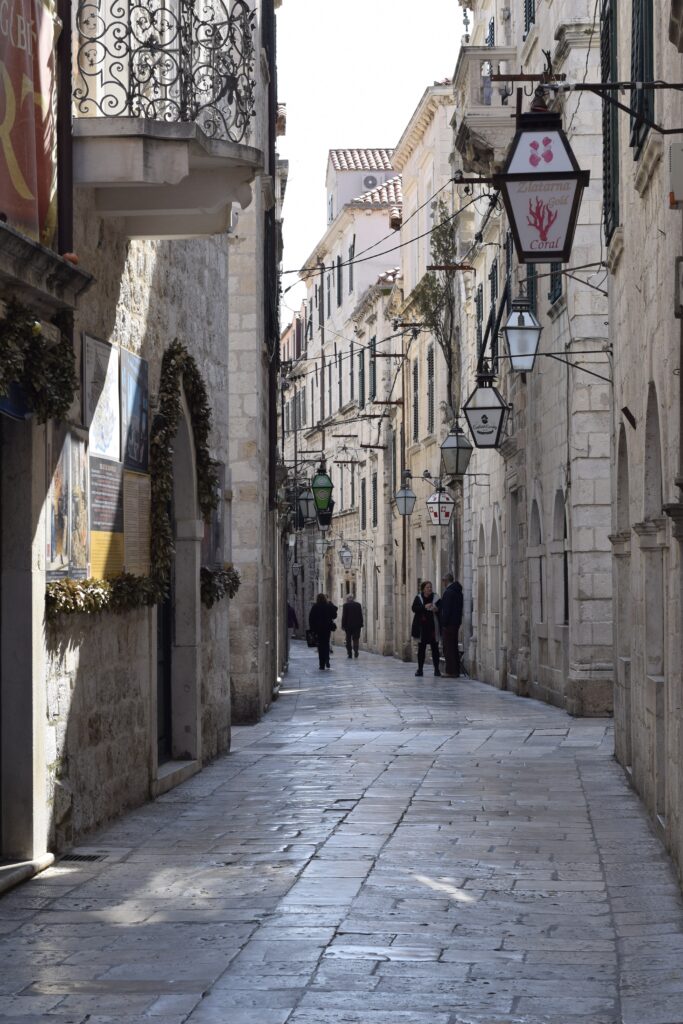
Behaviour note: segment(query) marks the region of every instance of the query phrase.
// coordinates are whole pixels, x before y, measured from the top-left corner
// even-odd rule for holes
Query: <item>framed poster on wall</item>
[[[90,520],[91,572],[92,576],[100,579],[119,575],[124,569],[124,517],[123,468],[119,463],[92,455],[89,460],[90,476],[90,499],[91,503]]]
[[[125,349],[121,349],[121,425],[122,429],[121,444],[125,468],[136,472],[147,473],[149,466],[149,407],[148,362]]]
[[[84,422],[89,431],[90,455],[120,461],[121,455],[121,426],[119,388],[119,349],[84,333],[83,340],[83,384]]]
[[[89,505],[88,480],[88,459],[87,438],[84,433],[54,422],[49,425],[47,451],[49,488],[46,522],[46,573],[48,581],[65,577],[84,578],[88,575],[89,561],[88,509]]]

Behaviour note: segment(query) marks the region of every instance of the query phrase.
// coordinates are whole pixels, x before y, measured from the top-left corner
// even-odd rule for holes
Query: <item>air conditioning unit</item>
[[[363,187],[368,190],[376,188],[378,183],[378,180],[376,176],[370,174],[363,177]]]

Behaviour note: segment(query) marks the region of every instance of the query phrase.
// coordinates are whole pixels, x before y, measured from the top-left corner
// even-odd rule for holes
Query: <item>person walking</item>
[[[463,592],[461,584],[455,580],[452,573],[446,573],[443,578],[444,590],[441,598],[437,605],[439,616],[445,663],[445,676],[460,677],[459,631],[462,623],[463,605]]]
[[[319,593],[309,615],[309,629],[317,635],[317,645],[320,669],[330,668],[330,637],[336,615],[336,607],[328,601],[324,593]]]
[[[345,599],[345,602],[342,613],[341,627],[346,636],[346,646],[348,658],[352,658],[353,654],[358,659],[359,653],[359,643],[360,633],[364,624],[362,608],[361,604],[356,601],[353,594],[348,594]]]
[[[431,581],[424,581],[420,587],[420,592],[413,601],[412,610],[414,614],[411,632],[412,637],[418,640],[418,668],[415,675],[422,678],[426,651],[426,647],[430,646],[431,650],[435,676],[440,676],[439,662],[440,658],[438,641],[439,629],[437,614],[436,598],[433,591]]]

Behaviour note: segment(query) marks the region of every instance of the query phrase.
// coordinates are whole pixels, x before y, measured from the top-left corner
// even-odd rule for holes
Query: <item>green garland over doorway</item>
[[[152,425],[150,449],[151,501],[151,568],[148,576],[137,576],[125,573],[110,579],[65,579],[46,584],[46,619],[53,623],[60,615],[82,613],[90,614],[106,611],[123,612],[161,602],[168,592],[174,548],[172,523],[168,510],[173,491],[173,445],[182,413],[181,384],[188,404],[196,457],[198,500],[203,517],[207,520],[222,498],[217,492],[217,476],[210,457],[208,442],[211,426],[211,411],[205,385],[194,358],[177,338],[165,352],[162,361],[158,409]],[[215,570],[202,567],[200,583],[202,602],[208,608],[225,596],[234,597],[240,585],[240,575],[233,566]]]

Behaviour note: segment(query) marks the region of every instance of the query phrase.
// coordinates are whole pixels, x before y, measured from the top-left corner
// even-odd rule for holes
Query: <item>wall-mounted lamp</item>
[[[517,372],[529,372],[533,370],[542,331],[541,325],[531,310],[528,298],[521,296],[512,302],[510,315],[503,329],[507,344],[511,369]]]
[[[475,445],[479,448],[495,448],[499,446],[504,427],[509,413],[509,407],[494,384],[495,376],[486,369],[477,375],[477,386],[463,406],[463,411]]]
[[[403,517],[410,516],[413,512],[417,498],[415,494],[410,487],[408,481],[412,479],[412,475],[409,470],[404,470],[402,476],[402,488],[395,494],[395,499],[399,514]]]

